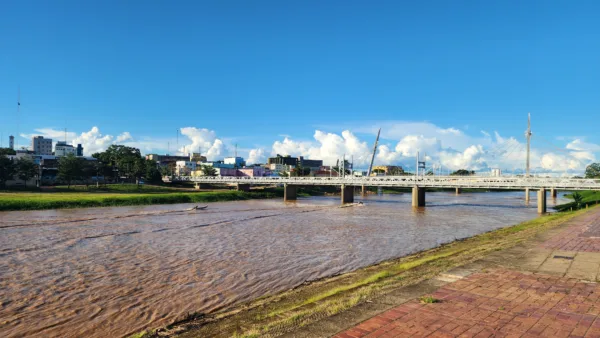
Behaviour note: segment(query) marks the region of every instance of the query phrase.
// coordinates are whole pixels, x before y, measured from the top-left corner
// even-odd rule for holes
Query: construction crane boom
[[[376,152],[381,129],[381,127],[378,132],[374,146],[369,168],[367,173],[367,177],[370,177],[371,175],[374,159]]]

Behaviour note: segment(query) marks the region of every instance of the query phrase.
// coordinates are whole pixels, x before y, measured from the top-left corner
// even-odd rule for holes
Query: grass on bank
[[[600,191],[580,191],[578,192],[583,198],[582,203],[584,207],[593,205],[600,204]],[[566,211],[572,209],[570,208],[575,208],[576,204],[575,202],[566,203],[561,205],[556,206],[555,209],[559,211]],[[573,199],[573,193],[564,195],[566,198]]]
[[[436,248],[341,275],[320,280],[276,295],[263,297],[230,310],[207,315],[202,319],[178,324],[177,330],[182,333],[176,335],[183,338],[214,336],[257,337],[277,336],[341,312],[401,287],[414,284],[435,276],[454,267],[477,260],[494,251],[509,248],[561,224],[586,211],[577,211],[551,214],[513,226],[493,231],[440,246]],[[149,334],[143,337],[158,337],[158,334]],[[161,333],[169,335],[168,330]]]
[[[267,190],[251,192],[229,191],[172,192],[168,191],[162,193],[154,191],[150,192],[86,192],[48,192],[42,193],[20,192],[0,192],[0,211],[19,210],[35,210],[69,208],[119,206],[137,205],[166,204],[210,202],[228,201],[278,197],[282,195],[278,190],[271,191]]]

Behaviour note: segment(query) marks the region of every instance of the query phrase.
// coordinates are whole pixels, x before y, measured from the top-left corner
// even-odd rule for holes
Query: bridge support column
[[[529,188],[525,188],[525,199],[526,203],[529,203],[530,201],[530,190]]]
[[[417,187],[419,186],[414,186],[412,190],[412,206],[415,207],[424,207],[426,203],[425,202],[425,188]]]
[[[462,188],[456,188],[456,192],[455,190],[456,195],[460,195],[462,192]]]
[[[362,185],[361,190],[361,195],[364,196],[367,194],[367,187],[364,185]]]
[[[284,184],[284,202],[297,200],[297,186],[286,184]]]
[[[341,204],[352,203],[354,202],[354,187],[352,186],[346,185],[342,185],[341,188]]]
[[[550,194],[551,198],[557,198],[557,190],[555,188],[551,188],[550,190]]]
[[[541,214],[547,213],[546,212],[546,189],[543,188],[538,191],[537,199],[538,207],[538,213]]]
[[[201,190],[202,188],[202,187],[201,183],[195,183],[195,187],[194,185],[195,190]]]
[[[250,185],[248,184],[243,184],[237,183],[236,186],[236,190],[239,191],[249,192],[250,190]]]

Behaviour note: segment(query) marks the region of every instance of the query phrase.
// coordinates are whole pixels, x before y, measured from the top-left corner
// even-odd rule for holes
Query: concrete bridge
[[[546,197],[549,190],[551,197],[556,197],[558,190],[568,191],[581,190],[600,190],[600,180],[588,179],[526,177],[488,177],[466,176],[390,176],[368,177],[210,177],[206,176],[200,177],[181,176],[173,179],[177,181],[194,181],[199,189],[200,184],[235,184],[239,190],[249,190],[251,185],[284,185],[284,201],[296,200],[298,187],[307,186],[341,186],[341,203],[353,203],[355,187],[362,187],[363,191],[367,186],[412,188],[412,206],[417,207],[423,207],[427,204],[425,197],[427,188],[444,188],[455,189],[456,194],[460,194],[463,188],[485,189],[526,190],[526,201],[529,201],[530,190],[537,190],[538,196],[538,213],[546,213]]]

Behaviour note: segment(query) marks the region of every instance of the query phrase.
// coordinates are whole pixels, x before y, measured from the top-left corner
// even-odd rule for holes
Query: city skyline
[[[258,161],[274,153],[288,151],[291,155],[318,156],[329,162],[345,153],[366,164],[377,128],[382,127],[382,147],[375,163],[413,165],[411,157],[417,149],[431,156],[431,161],[452,167],[487,168],[497,165],[489,155],[500,148],[510,157],[500,164],[504,170],[523,166],[517,150],[523,146],[527,112],[533,113],[533,166],[558,173],[567,169],[581,172],[585,164],[598,159],[600,139],[594,124],[587,121],[598,113],[600,102],[596,93],[600,76],[600,48],[596,43],[600,25],[593,15],[600,7],[596,2],[555,2],[449,3],[435,0],[430,3],[381,2],[376,5],[357,2],[307,2],[300,4],[263,1],[233,5],[184,1],[175,4],[107,1],[95,4],[67,0],[60,6],[32,1],[8,3],[0,14],[2,57],[0,64],[0,111],[2,142],[6,147],[9,134],[16,135],[19,147],[31,142],[19,136],[45,135],[59,140],[67,127],[69,142],[82,143],[88,154],[114,142],[135,145],[145,152],[175,152],[178,128],[182,130],[179,143],[220,157],[233,154],[236,143],[243,156]],[[510,140],[505,149],[500,146],[506,138]]]

